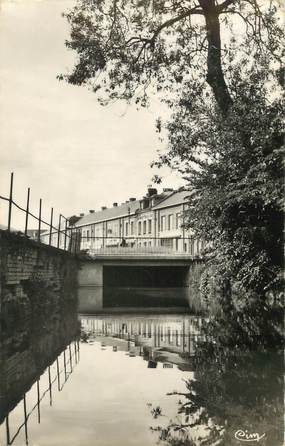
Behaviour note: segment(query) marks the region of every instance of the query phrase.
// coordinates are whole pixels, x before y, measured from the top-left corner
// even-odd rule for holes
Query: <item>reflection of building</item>
[[[190,230],[185,230],[183,226],[184,220],[184,212],[188,207],[188,200],[189,192],[183,190],[163,189],[163,193],[158,193],[156,189],[149,187],[146,196],[139,200],[131,198],[120,205],[114,202],[111,208],[102,207],[100,211],[90,210],[87,215],[81,214],[79,220],[74,222],[73,236],[80,240],[80,248],[84,250],[94,250],[112,248],[116,247],[166,249],[179,252],[186,252],[192,255],[199,255],[203,247],[201,242],[193,238]],[[49,233],[42,235],[42,242],[49,243]],[[57,246],[57,233],[50,244]]]
[[[202,319],[196,316],[155,318],[155,317],[117,317],[112,318],[108,317],[82,316],[81,321],[83,331],[100,338],[104,338],[104,344],[112,346],[117,345],[118,349],[135,352],[138,356],[144,354],[146,360],[151,360],[178,364],[182,365],[183,361],[179,360],[179,355],[186,356],[193,356],[195,352],[195,344],[201,337],[201,331]]]

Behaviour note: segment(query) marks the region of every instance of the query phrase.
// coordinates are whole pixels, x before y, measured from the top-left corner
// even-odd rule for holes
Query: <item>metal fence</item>
[[[37,234],[36,238],[38,242],[41,242],[41,232],[44,224],[48,229],[48,239],[45,244],[52,245],[60,248],[60,239],[62,236],[64,241],[60,249],[69,250],[72,251],[72,244],[70,241],[71,237],[68,219],[63,214],[59,214],[58,222],[58,226],[54,226],[54,208],[52,207],[50,211],[50,221],[48,222],[42,218],[43,201],[40,197],[39,204],[38,214],[36,215],[30,211],[30,201],[31,189],[27,188],[27,196],[25,208],[19,205],[14,199],[13,191],[14,181],[14,173],[11,173],[10,180],[10,188],[9,197],[1,196],[0,194],[0,200],[8,202],[7,232],[12,232],[12,224],[13,210],[16,208],[25,214],[25,224],[24,231],[16,231],[23,234],[28,238],[29,226],[29,217],[31,217],[37,221]],[[55,233],[57,237],[57,242],[52,244],[52,237]]]

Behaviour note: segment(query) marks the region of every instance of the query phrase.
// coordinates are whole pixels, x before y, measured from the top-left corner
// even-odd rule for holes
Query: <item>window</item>
[[[161,216],[161,225],[160,230],[163,231],[165,230],[165,216]]]
[[[133,220],[130,224],[130,232],[132,236],[134,233],[134,223]]]
[[[138,224],[138,235],[141,235],[141,221],[139,221]]]
[[[194,240],[192,237],[190,240],[190,255],[194,255]]]
[[[168,215],[168,230],[171,230],[172,229],[173,221],[173,214],[169,214],[171,215]]]
[[[176,229],[179,229],[180,225],[179,222],[180,218],[180,214],[178,213],[176,213]]]
[[[90,232],[91,231],[87,230],[87,243],[90,239]]]
[[[197,255],[201,254],[200,253],[200,243],[198,239],[197,242],[197,246],[196,244],[197,248]]]
[[[126,222],[125,227],[125,235],[128,236],[129,224],[130,223]]]
[[[150,218],[148,221],[148,233],[151,234],[152,230],[152,221]]]
[[[176,251],[178,251],[179,247],[179,239],[177,238],[175,239]]]
[[[147,220],[143,221],[143,234],[146,234],[146,221]]]

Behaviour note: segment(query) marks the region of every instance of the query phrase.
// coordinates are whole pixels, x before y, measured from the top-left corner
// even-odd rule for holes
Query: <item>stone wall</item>
[[[69,253],[41,244],[22,236],[4,231],[0,231],[0,377],[0,404],[2,411],[11,406],[33,382],[34,378],[50,364],[54,359],[74,338],[78,332],[77,311],[77,277],[78,263],[76,258]]]

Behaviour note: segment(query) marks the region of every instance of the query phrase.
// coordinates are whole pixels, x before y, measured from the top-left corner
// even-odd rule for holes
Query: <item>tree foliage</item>
[[[276,19],[277,6],[272,1],[262,2],[254,0],[77,0],[76,6],[65,15],[71,26],[70,38],[66,43],[67,47],[75,51],[77,55],[77,60],[72,73],[60,77],[75,85],[90,84],[93,90],[99,92],[102,103],[114,99],[124,99],[129,100],[133,98],[142,105],[146,105],[148,87],[155,87],[157,91],[177,93],[183,90],[185,82],[192,76],[202,76],[210,86],[221,110],[226,113],[232,103],[232,99],[228,89],[224,68],[228,37],[233,33],[246,35],[246,44],[252,53],[267,48],[278,58],[276,49],[281,38],[281,32]],[[240,43],[236,43],[236,51],[240,53]]]
[[[283,298],[282,294],[283,238],[283,210],[282,206],[284,191],[282,162],[284,154],[283,139],[284,131],[282,107],[283,103],[276,68],[270,69],[271,57],[269,53],[266,57],[256,57],[253,64],[246,55],[230,66],[229,89],[234,100],[230,113],[226,117],[221,114],[214,103],[204,95],[198,81],[195,89],[191,84],[185,94],[185,101],[180,100],[171,121],[166,124],[169,140],[169,150],[160,156],[157,166],[166,164],[180,171],[189,184],[191,206],[187,213],[187,225],[193,229],[197,237],[208,241],[208,267],[204,273],[203,292],[209,302],[216,297],[220,302],[224,315],[220,321],[231,320],[233,332],[228,331],[228,338],[237,337],[239,332],[255,345],[258,332],[260,344],[280,342],[282,337],[282,312]],[[211,285],[214,278],[215,294]],[[200,87],[200,93],[195,94]]]

